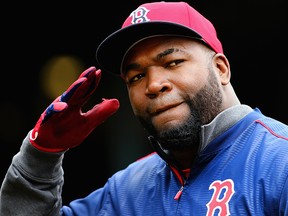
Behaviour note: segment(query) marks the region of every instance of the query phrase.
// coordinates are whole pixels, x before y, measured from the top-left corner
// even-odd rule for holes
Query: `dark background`
[[[145,1],[126,1],[114,2],[107,1],[89,3],[62,4],[51,2],[31,5],[27,3],[3,6],[1,16],[1,63],[2,68],[1,79],[1,96],[0,117],[1,121],[0,150],[1,156],[0,179],[2,180],[14,154],[18,152],[23,139],[36,122],[42,112],[52,100],[42,92],[39,72],[47,60],[58,54],[67,54],[76,56],[83,61],[85,66],[97,65],[95,58],[95,53],[97,46],[107,35],[118,29],[132,10]],[[265,114],[288,124],[287,103],[288,82],[287,77],[287,8],[285,0],[264,1],[260,0],[253,1],[207,0],[190,0],[191,4],[214,23],[223,46],[225,54],[229,58],[232,70],[232,83],[242,103],[259,108]],[[115,97],[119,99],[121,104],[119,111],[93,132],[83,144],[65,154],[64,166],[65,172],[65,183],[63,191],[63,197],[65,205],[73,199],[85,196],[96,188],[101,187],[112,174],[137,159],[152,151],[150,145],[147,140],[145,132],[132,114],[127,95],[125,86],[120,79],[103,72],[101,83],[93,98],[88,102],[92,105],[100,101],[102,97],[110,98]]]

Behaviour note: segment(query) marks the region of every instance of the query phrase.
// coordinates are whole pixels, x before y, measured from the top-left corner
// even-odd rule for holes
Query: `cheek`
[[[194,98],[197,93],[207,84],[207,80],[203,79],[203,77],[201,76],[196,76],[192,77],[186,76],[186,79],[179,84],[178,87],[182,93],[182,96],[186,98],[186,100]]]

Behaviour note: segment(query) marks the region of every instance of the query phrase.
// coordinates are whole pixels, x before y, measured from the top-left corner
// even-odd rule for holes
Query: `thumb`
[[[103,101],[101,103],[97,104],[91,109],[86,113],[83,115],[91,121],[94,122],[95,126],[94,124],[95,127],[104,122],[104,121],[118,110],[120,106],[118,99],[103,99]]]

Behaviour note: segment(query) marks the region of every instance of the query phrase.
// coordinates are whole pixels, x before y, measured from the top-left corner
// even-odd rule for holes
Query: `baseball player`
[[[85,216],[108,215],[138,216],[145,215],[161,216],[190,215],[222,216],[231,215],[288,215],[288,126],[265,115],[257,108],[253,108],[240,102],[230,82],[231,72],[229,61],[225,55],[213,24],[192,7],[184,2],[166,2],[162,1],[142,4],[131,13],[121,28],[107,37],[96,50],[96,57],[102,69],[98,69],[93,66],[84,71],[74,83],[48,106],[22,143],[19,153],[14,156],[1,187],[0,202],[0,216],[17,215]],[[69,203],[62,203],[61,193],[64,182],[62,166],[63,157],[69,150],[81,144],[90,133],[118,110],[120,102],[116,99],[105,99],[87,112],[80,110],[96,89],[101,77],[101,70],[110,72],[124,80],[134,114],[149,134],[149,140],[156,151],[132,163],[126,168],[113,174],[102,188],[96,189],[87,196],[74,200]]]

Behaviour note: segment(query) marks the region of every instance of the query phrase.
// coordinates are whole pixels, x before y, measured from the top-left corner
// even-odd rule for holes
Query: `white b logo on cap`
[[[143,7],[140,7],[138,8],[131,13],[130,15],[132,18],[131,22],[132,24],[144,22],[150,21],[150,20],[147,16],[147,15],[149,11],[147,8]]]

